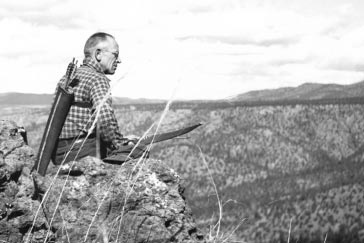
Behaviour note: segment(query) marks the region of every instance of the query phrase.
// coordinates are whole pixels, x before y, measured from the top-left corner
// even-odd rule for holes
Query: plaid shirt
[[[83,59],[83,64],[76,71],[73,78],[79,80],[79,83],[73,89],[75,102],[86,102],[92,104],[92,108],[86,108],[73,105],[71,108],[67,117],[61,133],[60,138],[71,138],[86,134],[92,125],[95,118],[95,113],[92,117],[92,115],[98,105],[103,102],[104,98],[107,97],[105,102],[102,106],[98,119],[101,139],[106,142],[109,142],[116,146],[119,140],[123,140],[123,136],[120,132],[113,108],[111,107],[112,103],[109,84],[110,80],[106,77],[101,68],[100,64],[89,58]],[[59,82],[60,86],[65,83],[66,79],[65,76]]]

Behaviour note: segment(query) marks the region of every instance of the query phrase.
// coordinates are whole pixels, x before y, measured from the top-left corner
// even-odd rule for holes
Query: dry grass
[[[200,152],[200,155],[204,164],[206,167],[210,180],[211,185],[213,186],[214,190],[217,200],[219,212],[218,213],[218,219],[216,223],[210,225],[207,242],[212,243],[216,243],[237,242],[244,242],[242,241],[235,241],[233,240],[233,236],[235,232],[246,220],[246,218],[244,218],[239,222],[237,226],[236,226],[229,232],[225,232],[225,233],[221,231],[221,223],[223,216],[223,207],[229,200],[225,203],[223,205],[219,195],[216,184],[212,176],[212,174],[209,168],[208,164],[200,146],[196,145]]]

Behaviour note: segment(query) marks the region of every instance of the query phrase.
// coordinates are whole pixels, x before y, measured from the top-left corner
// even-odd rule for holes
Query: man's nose
[[[121,63],[121,60],[119,56],[117,59],[117,63]]]

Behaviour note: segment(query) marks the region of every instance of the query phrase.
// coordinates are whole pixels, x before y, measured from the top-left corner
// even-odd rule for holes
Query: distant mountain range
[[[268,89],[262,90],[252,91],[235,96],[230,100],[237,101],[265,101],[288,100],[308,100],[325,99],[340,98],[357,97],[364,96],[364,81],[348,85],[331,84],[309,83],[305,83],[297,87],[286,87],[275,89]]]
[[[297,87],[286,87],[274,89],[268,89],[252,91],[238,95],[228,100],[235,101],[266,101],[289,100],[313,100],[320,99],[343,98],[364,96],[364,81],[348,85],[311,83],[305,83]],[[0,104],[7,105],[50,105],[53,98],[53,94],[41,94],[19,93],[12,92],[10,93],[0,93]],[[134,99],[123,97],[113,97],[113,104],[132,104],[163,103],[167,101],[160,99]],[[195,100],[192,102],[208,102],[208,100]]]
[[[11,92],[9,93],[0,93],[0,105],[51,105],[51,104],[53,100],[53,94],[43,94],[21,93]],[[120,97],[113,97],[113,103],[116,104],[132,104],[137,103],[141,104],[148,103],[160,103],[164,102],[163,100],[153,99],[136,99]]]
[[[0,104],[3,105],[48,105],[52,102],[53,96],[54,95],[48,94],[41,94],[21,93],[12,92],[10,93],[1,93],[0,96]]]

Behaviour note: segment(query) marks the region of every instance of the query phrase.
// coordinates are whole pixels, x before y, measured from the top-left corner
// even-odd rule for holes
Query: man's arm
[[[99,114],[98,120],[99,124],[100,134],[103,141],[111,143],[115,146],[121,141],[123,140],[123,136],[120,132],[116,117],[115,116],[114,111],[112,107],[112,100],[110,94],[110,87],[107,80],[105,79],[103,80],[95,80],[94,84],[91,90],[90,95],[93,105],[93,109],[98,109],[96,108],[101,107]]]

